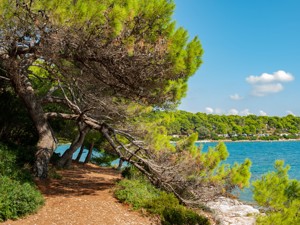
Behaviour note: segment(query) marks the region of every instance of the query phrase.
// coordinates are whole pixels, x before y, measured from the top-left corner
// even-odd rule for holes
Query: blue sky
[[[300,115],[300,0],[294,0],[191,0],[175,0],[176,6],[174,17],[178,25],[186,28],[189,32],[191,38],[197,35],[200,39],[204,50],[203,63],[198,71],[189,81],[189,90],[186,97],[182,101],[179,109],[194,112],[202,112],[218,114],[229,114],[246,115],[250,114],[276,116],[284,116],[288,114]]]

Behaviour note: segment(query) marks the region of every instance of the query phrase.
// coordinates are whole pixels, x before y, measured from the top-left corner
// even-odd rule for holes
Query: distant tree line
[[[284,117],[272,116],[262,116],[250,115],[246,116],[230,115],[220,115],[201,113],[193,113],[179,110],[173,112],[157,111],[152,114],[153,118],[162,118],[162,125],[166,127],[169,135],[173,135],[173,139],[175,140],[181,136],[185,136],[197,132],[200,140],[205,139],[222,140],[226,139],[239,140],[255,140],[257,139],[264,140],[300,138],[298,136],[300,132],[300,117],[292,115],[288,115]]]

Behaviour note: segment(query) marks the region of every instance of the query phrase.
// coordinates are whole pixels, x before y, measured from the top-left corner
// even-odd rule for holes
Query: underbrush
[[[136,171],[134,169],[130,169],[126,168],[123,174],[126,178],[119,182],[115,191],[115,196],[122,202],[130,204],[135,209],[140,209],[144,208],[150,213],[155,215],[159,215],[161,219],[162,225],[208,225],[210,224],[208,219],[198,214],[192,210],[180,205],[178,200],[173,194],[162,191],[156,188],[148,181]]]
[[[44,202],[43,196],[41,194],[36,188],[29,170],[29,166],[26,164],[21,166],[19,158],[19,151],[23,150],[19,147],[14,147],[5,145],[0,143],[0,210],[0,221],[4,221],[8,219],[16,219],[20,217],[37,211],[37,210]]]

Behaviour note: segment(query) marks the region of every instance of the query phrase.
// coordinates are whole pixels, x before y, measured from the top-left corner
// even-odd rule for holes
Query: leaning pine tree
[[[56,145],[55,138],[47,118],[58,116],[68,119],[76,118],[79,123],[79,129],[83,135],[88,130],[85,116],[89,116],[103,123],[115,116],[122,116],[122,110],[118,101],[134,101],[140,104],[160,106],[176,102],[184,95],[188,78],[195,72],[201,63],[202,48],[197,37],[188,43],[188,33],[182,28],[177,29],[171,18],[174,8],[173,2],[166,0],[126,0],[118,1],[80,0],[54,1],[38,0],[3,0],[0,4],[1,17],[0,24],[0,53],[2,64],[2,69],[28,110],[39,134],[39,140],[37,144],[36,165],[36,175],[42,177],[47,175],[46,166]],[[60,111],[46,112],[45,108],[48,104],[62,104],[64,108]]]
[[[171,17],[175,6],[172,0],[42,0],[1,0],[0,5],[0,37],[1,79],[9,80],[16,93],[23,102],[30,115],[39,136],[34,167],[36,177],[42,178],[47,176],[49,160],[56,146],[57,142],[49,120],[53,118],[76,121],[78,128],[78,135],[74,138],[70,147],[58,162],[59,167],[68,165],[74,151],[81,146],[89,130],[96,130],[111,144],[114,153],[122,159],[129,162],[145,174],[152,183],[176,194],[183,201],[190,198],[197,199],[200,195],[192,191],[193,187],[201,187],[208,190],[213,189],[218,193],[222,193],[221,183],[230,189],[236,185],[243,186],[247,179],[234,179],[249,169],[250,162],[228,168],[217,166],[221,160],[226,158],[223,149],[218,157],[213,151],[205,156],[194,149],[184,151],[167,146],[158,151],[153,146],[155,138],[150,136],[150,132],[131,124],[135,120],[129,119],[131,106],[165,108],[176,105],[186,92],[188,79],[199,68],[203,51],[198,37],[190,39],[186,30],[177,26]],[[210,167],[209,174],[205,176],[205,166]],[[137,137],[143,137],[148,141],[137,141]],[[198,175],[204,179],[197,179]]]

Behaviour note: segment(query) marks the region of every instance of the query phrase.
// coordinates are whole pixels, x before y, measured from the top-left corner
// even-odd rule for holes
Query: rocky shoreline
[[[217,224],[224,225],[254,225],[256,220],[256,216],[260,214],[259,210],[250,205],[245,204],[235,199],[232,199],[224,197],[220,197],[216,199],[207,203],[206,205],[212,212],[214,218],[217,223]]]

